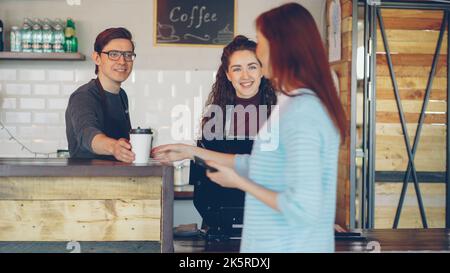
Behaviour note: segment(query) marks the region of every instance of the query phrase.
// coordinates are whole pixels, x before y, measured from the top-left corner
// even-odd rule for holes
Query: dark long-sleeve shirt
[[[70,157],[75,158],[88,158],[115,159],[111,156],[103,156],[95,154],[92,148],[92,141],[95,136],[102,133],[109,137],[114,139],[125,138],[129,139],[129,132],[131,128],[128,112],[128,99],[125,92],[122,88],[117,95],[101,90],[94,80],[91,81],[77,89],[70,97],[67,109],[65,114],[66,126],[66,132],[69,148]]]

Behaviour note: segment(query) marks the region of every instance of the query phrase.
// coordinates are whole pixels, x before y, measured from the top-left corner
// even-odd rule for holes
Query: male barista
[[[95,41],[92,58],[96,65],[95,72],[98,77],[79,87],[70,97],[67,109],[65,114],[67,139],[71,158],[81,158],[114,159],[125,162],[132,162],[136,156],[131,150],[131,146],[128,140],[131,127],[128,109],[128,98],[121,85],[128,77],[132,70],[135,57],[134,46],[131,33],[124,27],[106,29],[98,35]]]

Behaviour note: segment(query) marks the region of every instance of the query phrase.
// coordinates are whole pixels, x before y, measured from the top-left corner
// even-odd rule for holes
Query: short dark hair
[[[123,27],[119,27],[115,28],[109,28],[103,31],[99,34],[97,36],[94,45],[94,51],[100,54],[105,46],[112,40],[115,39],[126,39],[130,41],[132,45],[133,50],[134,52],[135,47],[134,43],[132,39],[132,35],[130,31]],[[96,64],[95,73],[96,74],[98,74],[98,67]]]

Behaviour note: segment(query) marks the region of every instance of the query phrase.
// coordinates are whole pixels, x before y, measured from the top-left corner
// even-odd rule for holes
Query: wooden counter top
[[[353,239],[355,238],[335,238],[335,244],[336,252],[450,252],[450,229],[436,229],[383,229],[365,230],[361,232],[365,238]],[[239,252],[240,240],[216,241],[207,241],[201,237],[189,238],[177,237],[174,241],[175,252],[182,253],[217,252],[224,252],[228,253]]]
[[[71,159],[59,158],[0,158],[0,177],[15,177],[20,176],[25,177],[29,176],[40,177],[88,177],[103,176],[126,177],[131,176],[135,177],[154,176],[163,176],[166,171],[173,172],[173,166],[164,166],[155,161],[151,160],[148,164],[143,165],[132,164],[115,161],[101,160]]]

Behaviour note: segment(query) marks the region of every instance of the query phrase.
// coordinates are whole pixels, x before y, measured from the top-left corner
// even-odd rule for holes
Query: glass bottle
[[[22,45],[21,32],[18,26],[12,26],[10,34],[10,40],[11,52],[18,52],[22,51]]]
[[[25,21],[22,28],[21,32],[22,40],[22,51],[25,52],[32,52],[32,31],[29,24]]]
[[[43,52],[45,53],[49,53],[53,52],[53,48],[52,47],[54,43],[54,34],[49,23],[44,23],[42,32],[43,40],[43,46],[42,44]]]
[[[38,23],[39,22],[35,22],[33,25],[32,30],[32,51],[38,53],[42,53],[43,51],[42,47],[43,41],[43,39],[41,27]]]
[[[57,23],[54,26],[54,35],[53,51],[58,53],[62,53],[65,52],[64,48],[65,38],[63,28],[61,24]]]
[[[78,50],[78,42],[76,36],[75,38],[76,32],[75,24],[74,22],[71,18],[67,18],[67,20],[65,30],[65,51],[68,52],[77,52]]]

